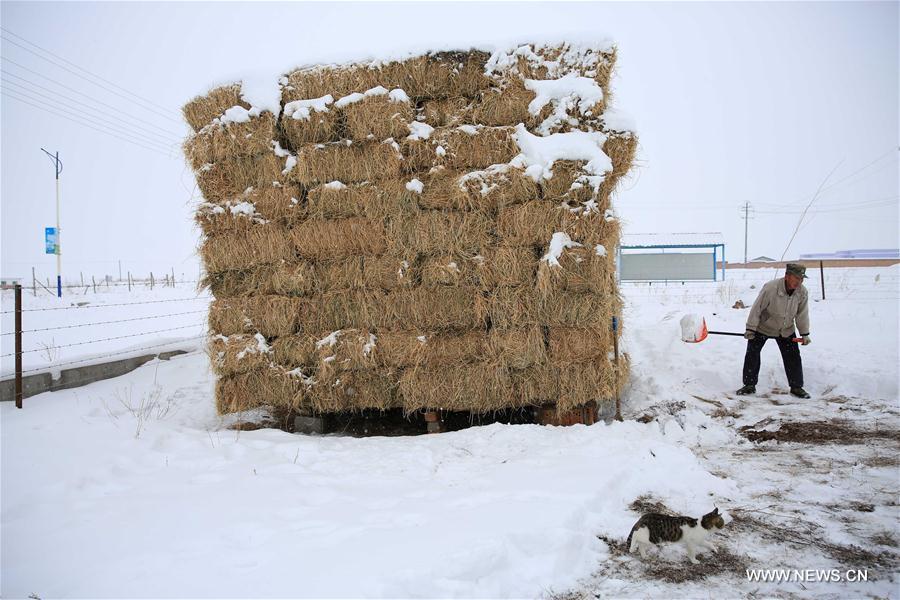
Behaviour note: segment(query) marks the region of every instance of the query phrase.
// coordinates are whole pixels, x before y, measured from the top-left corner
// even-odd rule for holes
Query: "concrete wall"
[[[176,350],[155,354],[151,354],[103,363],[61,370],[59,379],[53,380],[49,372],[36,374],[23,377],[23,399],[49,391],[57,391],[86,385],[90,383],[120,376],[132,371],[154,359],[167,360],[173,356],[187,353],[183,350]],[[15,378],[0,381],[0,401],[15,401]]]

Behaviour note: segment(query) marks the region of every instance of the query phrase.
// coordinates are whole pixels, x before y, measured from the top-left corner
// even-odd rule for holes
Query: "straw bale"
[[[483,310],[477,306],[481,301],[481,294],[477,289],[466,287],[444,287],[431,289],[416,288],[388,293],[380,299],[377,314],[372,315],[374,326],[380,328],[432,330],[455,329],[463,330],[484,327]]]
[[[567,160],[556,161],[552,168],[553,176],[540,182],[543,197],[563,200],[583,202],[593,199],[598,202],[608,201],[610,195],[631,167],[637,148],[637,138],[630,134],[608,134],[603,149],[612,162],[612,171],[606,174],[603,181],[596,192],[588,183],[585,178],[588,174],[583,170],[584,162]]]
[[[396,101],[387,94],[366,95],[362,100],[345,105],[340,109],[345,123],[347,136],[354,140],[364,140],[368,139],[381,140],[388,138],[401,138],[409,134],[409,123],[414,120],[413,108],[408,100],[404,101]]]
[[[300,257],[321,260],[331,258],[339,258],[362,255],[380,255],[387,249],[387,243],[384,226],[376,222],[362,218],[349,218],[345,219],[327,220],[310,219],[294,227],[289,234]]]
[[[282,105],[293,101],[324,97],[328,95],[339,98],[354,92],[370,89],[380,84],[380,72],[374,64],[359,64],[355,65],[322,65],[297,69],[286,75],[286,82],[282,88]]]
[[[209,339],[207,350],[214,371],[219,377],[247,372],[253,370],[267,367],[272,359],[271,349],[264,338],[258,333],[254,335],[238,334],[229,336],[215,335]]]
[[[348,140],[339,142],[298,147],[296,157],[297,163],[287,175],[289,179],[309,187],[319,183],[337,181],[352,183],[400,177],[403,160],[399,146],[390,139],[384,142],[352,142]]]
[[[384,410],[400,406],[397,390],[398,386],[397,377],[393,374],[368,370],[339,372],[333,379],[325,380],[314,377],[314,383],[309,387],[304,399],[317,413],[328,413],[374,409]]]
[[[405,371],[400,377],[399,388],[405,412],[409,413],[419,410],[430,409],[471,411],[482,413],[505,408],[519,404],[515,396],[508,371],[502,368],[475,364],[455,367],[442,368],[438,370],[412,369]]]
[[[417,331],[387,331],[378,332],[374,354],[376,362],[380,365],[393,368],[426,366],[430,368],[451,366],[481,361],[485,358],[488,338],[483,331],[475,331],[424,333]]]
[[[301,299],[268,295],[260,295],[251,297],[217,298],[211,303],[209,311],[209,328],[211,332],[229,336],[243,333],[254,334],[258,332],[267,338],[289,335],[297,331],[298,312],[301,306]]]
[[[204,202],[199,205],[195,218],[205,235],[212,235],[223,232],[239,230],[244,231],[256,225],[270,221],[276,221],[286,224],[292,224],[303,220],[306,215],[305,207],[301,201],[302,195],[300,188],[294,185],[281,186],[268,185],[257,188],[249,188],[235,198],[218,203]]]
[[[514,76],[505,80],[502,85],[496,86],[482,92],[471,108],[472,122],[490,126],[513,126],[519,123],[525,124],[527,128],[532,128],[542,120],[529,113],[529,105],[536,96],[534,92],[526,88],[523,81],[520,77]]]
[[[492,364],[512,369],[524,369],[546,362],[547,358],[543,332],[540,327],[533,326],[522,329],[509,331],[493,330],[489,336],[487,352]]]
[[[212,236],[234,232],[244,232],[259,224],[263,223],[264,219],[251,208],[240,202],[226,201],[220,204],[201,202],[198,206],[194,216],[196,222],[205,236]]]
[[[522,370],[517,370],[510,373],[515,396],[522,405],[538,406],[555,402],[558,396],[559,388],[558,371],[546,365],[542,365]]]
[[[426,124],[436,128],[461,125],[481,121],[473,120],[473,101],[464,97],[439,98],[423,101],[419,114]]]
[[[216,382],[216,411],[221,415],[248,410],[259,407],[267,406],[281,408],[298,409],[304,406],[305,385],[303,376],[298,373],[289,371],[283,368],[270,367],[221,378]]]
[[[212,120],[221,116],[225,110],[234,106],[240,106],[246,109],[251,109],[250,105],[241,99],[241,85],[236,83],[215,88],[211,90],[205,95],[196,97],[184,105],[182,112],[185,119],[195,132],[199,131],[209,124]]]
[[[379,319],[383,319],[382,311],[384,292],[373,290],[354,290],[352,291],[333,291],[323,292],[310,297],[299,299],[299,304],[297,318],[299,331],[313,335],[344,329],[370,329],[379,325]]]
[[[543,297],[534,288],[501,286],[494,289],[490,295],[479,308],[484,316],[489,318],[493,328],[510,329],[528,326],[603,327],[609,326],[609,319],[617,302],[615,291],[605,294],[592,294],[558,293]]]
[[[540,192],[537,184],[521,169],[504,164],[491,166],[486,169],[463,173],[443,168],[435,168],[418,178],[423,182],[422,193],[414,197],[421,208],[433,209],[478,210],[492,214],[500,207],[527,202],[538,198]]]
[[[289,335],[281,336],[273,340],[271,344],[272,351],[271,356],[274,362],[287,368],[304,367],[310,374],[320,358],[316,347],[316,343],[322,336],[306,333],[296,333]]]
[[[195,171],[196,180],[203,196],[208,202],[220,203],[236,198],[250,187],[259,188],[282,184],[284,164],[272,151],[257,156],[228,159],[204,165]]]
[[[558,265],[550,265],[548,261],[540,261],[537,277],[537,286],[540,291],[545,294],[560,290],[576,292],[610,293],[616,289],[614,259],[613,250],[606,251],[604,255],[598,255],[595,247],[578,247],[564,250],[558,261]]]
[[[602,244],[611,252],[618,238],[619,221],[608,213],[582,206],[570,207],[565,204],[557,204],[545,201],[535,201],[524,204],[500,209],[497,224],[497,233],[504,242],[511,245],[548,246],[554,232],[564,232],[573,240],[587,247],[594,247],[598,244]]]
[[[557,411],[563,411],[582,406],[592,401],[600,405],[606,404],[615,397],[616,389],[616,374],[614,366],[610,361],[605,360],[600,362],[578,364],[556,368],[558,374],[559,390],[556,399]]]
[[[570,74],[593,78],[604,91],[604,96],[608,95],[610,78],[616,62],[616,51],[615,47],[603,48],[586,48],[580,45],[565,43],[526,44],[508,52],[503,56],[495,53],[493,64],[489,65],[489,71],[508,76],[513,72],[525,79],[557,79]]]
[[[345,371],[370,369],[375,366],[374,351],[376,340],[374,335],[368,331],[356,329],[345,329],[334,331],[324,335],[316,336],[313,342],[313,348],[315,359],[317,381],[332,381],[341,376]]]
[[[183,150],[193,169],[198,169],[207,163],[212,163],[231,158],[253,156],[271,151],[275,130],[276,119],[271,112],[265,111],[258,116],[252,117],[247,122],[233,122],[223,123],[217,119],[187,139],[183,145]]]
[[[485,75],[485,66],[491,55],[487,52],[475,50],[463,51],[434,52],[400,61],[389,62],[381,65],[381,78],[385,87],[398,87],[404,89],[411,98],[439,98],[461,96],[471,97],[491,85],[491,79]]]
[[[491,127],[468,125],[434,130],[428,139],[416,139],[404,138],[400,144],[400,149],[404,157],[403,170],[408,173],[427,170],[435,166],[444,166],[456,169],[483,169],[496,164],[507,163],[520,152],[513,136],[515,129],[511,127]]]
[[[481,255],[450,255],[430,256],[423,259],[421,267],[421,285],[425,287],[448,286],[469,286],[484,289],[491,289],[498,285],[525,285],[534,284],[538,258],[530,247],[508,247],[502,246],[485,250]]]
[[[594,327],[590,328],[578,327],[550,327],[548,335],[548,347],[550,362],[556,366],[565,366],[573,363],[596,362],[603,364],[607,363],[607,355],[612,352],[612,336],[611,323],[604,327]]]
[[[446,253],[474,254],[490,246],[493,220],[480,213],[470,213],[459,211],[421,211],[420,213],[390,221],[385,228],[393,252],[404,255]]]
[[[261,264],[271,264],[294,260],[295,252],[288,229],[276,223],[264,223],[243,231],[228,232],[207,237],[199,251],[207,272],[215,272],[250,269]]]
[[[345,185],[339,182],[333,182],[316,186],[309,190],[307,198],[309,216],[321,219],[355,217],[364,217],[374,220],[382,220],[399,211],[407,211],[415,206],[415,193],[407,189],[401,180],[390,180],[377,183],[368,182]]]
[[[310,143],[319,143],[334,142],[339,140],[341,131],[340,114],[335,110],[319,111],[311,110],[308,118],[303,118],[298,111],[292,116],[283,116],[281,120],[281,130],[287,143],[293,148]]]
[[[319,291],[328,291],[370,289],[390,290],[407,288],[415,284],[415,262],[392,256],[367,257],[356,257],[338,261],[316,263],[315,270]]]

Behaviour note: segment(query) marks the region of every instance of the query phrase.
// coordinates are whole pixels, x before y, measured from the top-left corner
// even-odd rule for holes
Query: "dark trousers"
[[[803,381],[802,363],[798,343],[792,341],[792,337],[774,337],[780,350],[788,383],[791,388],[803,388]],[[760,353],[766,342],[770,337],[757,333],[753,339],[748,340],[743,369],[743,385],[757,385],[760,366]]]

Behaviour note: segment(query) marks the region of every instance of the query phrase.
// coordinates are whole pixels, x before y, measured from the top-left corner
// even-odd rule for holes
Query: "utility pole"
[[[745,229],[744,252],[744,264],[748,263],[748,236],[749,212],[751,208],[749,202],[746,202],[743,208],[743,215],[742,217],[745,221]]]
[[[59,152],[52,154],[41,147],[41,150],[54,161],[56,185],[56,241],[57,271],[57,289],[58,297],[62,297],[61,272],[61,241],[60,218],[60,184],[59,177],[62,171],[63,165],[59,158]]]

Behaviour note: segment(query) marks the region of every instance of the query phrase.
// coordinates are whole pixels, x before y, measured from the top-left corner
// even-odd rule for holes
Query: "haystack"
[[[209,356],[217,377],[216,406],[222,414],[262,406],[317,413],[377,410],[483,412],[551,404],[563,411],[608,403],[627,378],[627,356],[613,364],[611,318],[622,314],[613,261],[620,230],[610,199],[633,162],[638,140],[618,113],[612,113],[609,82],[617,51],[605,42],[596,44],[526,44],[499,51],[436,52],[375,62],[301,67],[280,77],[280,106],[258,106],[241,83],[219,87],[187,103],[182,111],[194,132],[183,146],[203,197],[195,217],[204,235],[200,253],[206,268],[204,282],[216,296],[209,313]]]

